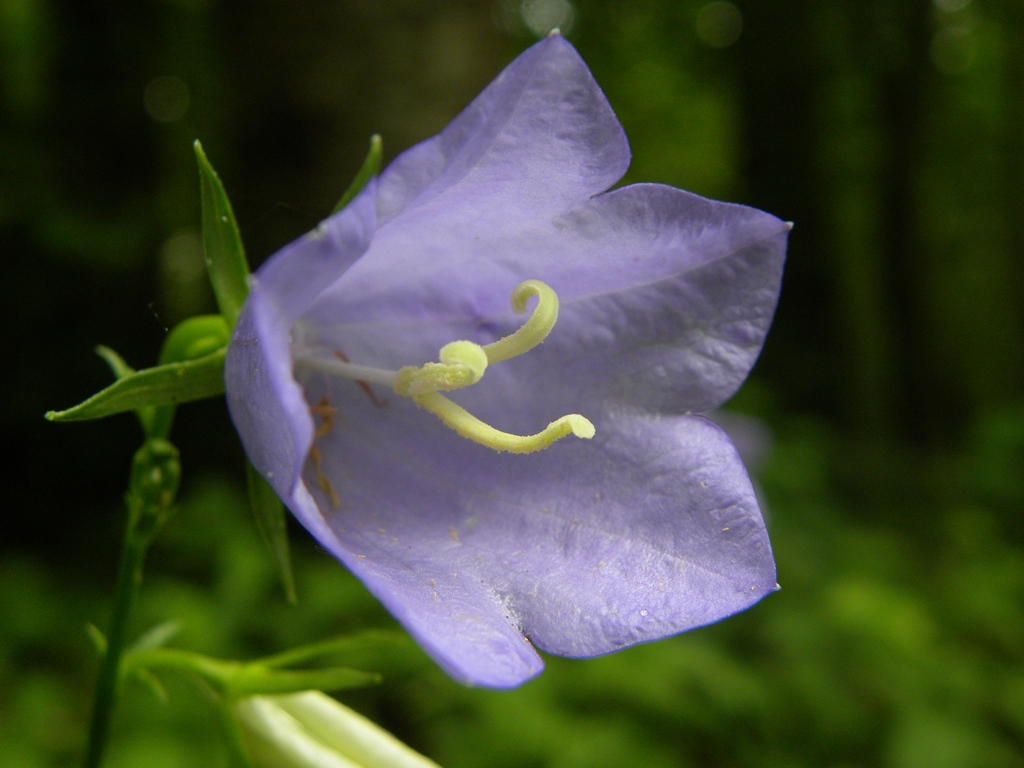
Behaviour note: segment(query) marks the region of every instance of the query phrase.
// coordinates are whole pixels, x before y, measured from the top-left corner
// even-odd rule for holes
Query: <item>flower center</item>
[[[537,296],[537,302],[530,317],[519,329],[491,344],[481,345],[465,340],[453,341],[440,349],[437,362],[430,362],[420,366],[407,366],[395,371],[348,363],[336,358],[304,354],[296,356],[295,363],[310,369],[359,381],[390,386],[398,395],[410,398],[462,437],[497,451],[523,454],[545,449],[561,438],[571,434],[584,439],[592,438],[596,430],[589,420],[578,414],[569,414],[555,420],[539,433],[523,436],[502,432],[482,421],[440,393],[472,385],[480,381],[489,365],[521,355],[542,343],[555,325],[559,304],[556,292],[540,280],[526,280],[512,291],[511,304],[516,314],[524,314],[530,298]]]

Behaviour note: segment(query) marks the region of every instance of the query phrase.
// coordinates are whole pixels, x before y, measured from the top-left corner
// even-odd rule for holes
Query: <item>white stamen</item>
[[[390,370],[349,363],[333,358],[310,355],[297,355],[294,360],[295,364],[310,369],[329,374],[341,376],[348,379],[387,386],[393,388],[397,379],[397,371]]]

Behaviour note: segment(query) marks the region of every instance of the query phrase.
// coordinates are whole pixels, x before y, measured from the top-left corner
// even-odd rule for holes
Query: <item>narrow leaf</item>
[[[162,411],[154,407],[146,407],[137,409],[136,413],[143,431],[147,437],[165,436],[169,432],[170,422],[173,417],[173,409],[166,409]],[[119,380],[135,374],[136,370],[129,365],[120,355],[110,348],[100,345],[94,351],[106,362],[115,376]],[[165,428],[164,435],[158,435],[158,431]]]
[[[202,237],[208,273],[218,306],[229,328],[234,328],[240,309],[248,294],[248,279],[249,271],[239,230],[231,205],[220,179],[207,159],[198,139],[194,144],[200,176]]]
[[[62,422],[95,419],[157,405],[170,405],[218,395],[224,393],[223,372],[225,350],[221,349],[211,354],[190,361],[159,366],[142,370],[120,379],[105,389],[76,406],[63,411],[51,411],[44,415],[48,420]]]
[[[139,668],[133,671],[135,678],[145,685],[161,703],[166,704],[170,701],[166,689],[157,677],[147,669]]]
[[[112,349],[102,345],[98,345],[95,350],[98,355],[107,363],[116,379],[124,378],[135,373],[135,369],[130,366],[121,356]]]
[[[287,528],[286,512],[282,503],[274,490],[252,465],[247,463],[247,479],[250,501],[258,529],[275,563],[288,602],[294,605],[297,601]]]
[[[364,162],[350,185],[332,211],[332,214],[341,210],[364,189],[371,178],[379,173],[382,163],[382,137],[375,133],[370,140],[370,147]]]
[[[142,635],[132,646],[128,652],[137,652],[163,646],[175,635],[179,632],[180,626],[177,621],[171,620],[154,626]]]
[[[108,644],[106,637],[100,629],[94,624],[87,621],[85,627],[86,633],[98,656],[103,657],[106,653]]]

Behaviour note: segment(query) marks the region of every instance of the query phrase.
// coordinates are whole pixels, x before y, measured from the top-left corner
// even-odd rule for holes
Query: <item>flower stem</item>
[[[164,439],[149,439],[134,455],[127,499],[128,519],[118,572],[114,606],[107,641],[107,647],[100,667],[91,720],[84,768],[99,768],[108,741],[111,721],[121,675],[122,661],[127,641],[130,617],[141,585],[145,555],[156,534],[169,516],[181,476],[177,449]]]
[[[90,726],[88,746],[84,763],[85,768],[99,768],[107,742],[120,673],[121,662],[126,642],[128,624],[141,582],[144,559],[147,546],[129,534],[124,542],[119,567],[115,603],[107,640],[107,648],[100,668]]]

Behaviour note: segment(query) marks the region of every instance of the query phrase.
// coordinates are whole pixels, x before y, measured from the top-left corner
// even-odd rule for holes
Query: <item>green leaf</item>
[[[382,137],[375,133],[371,138],[369,151],[361,167],[350,185],[332,211],[332,214],[341,210],[364,189],[371,178],[379,173],[382,163]]]
[[[171,405],[218,395],[224,393],[223,372],[225,350],[222,349],[194,360],[145,369],[126,376],[78,405],[64,411],[50,411],[44,415],[48,420],[59,422],[77,421],[101,418],[123,412],[137,410],[150,406]]]
[[[200,176],[202,237],[208,273],[219,308],[229,328],[234,328],[240,309],[249,292],[248,278],[249,271],[239,230],[231,205],[220,179],[207,159],[198,139],[194,144]]]
[[[297,601],[287,528],[286,512],[282,503],[274,490],[252,465],[247,462],[247,482],[250,501],[258,529],[275,563],[288,602],[294,605]]]
[[[169,432],[171,422],[173,418],[173,408],[167,408],[161,409],[151,406],[138,409],[136,413],[144,434],[148,437],[165,437]],[[96,352],[108,365],[116,378],[120,380],[136,373],[135,369],[131,366],[113,350],[101,345],[96,347]]]

